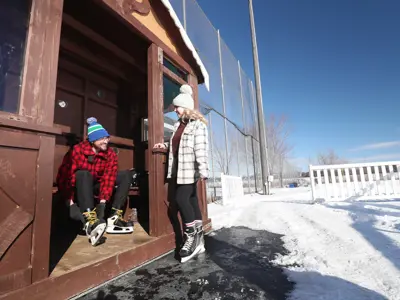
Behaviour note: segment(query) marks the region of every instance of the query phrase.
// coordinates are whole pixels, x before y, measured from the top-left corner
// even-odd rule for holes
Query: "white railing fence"
[[[221,175],[222,197],[222,204],[224,205],[235,201],[233,200],[241,198],[244,196],[243,181],[241,177],[233,176],[222,174]]]
[[[351,164],[309,166],[313,200],[318,201],[322,200],[329,201],[364,199],[400,198],[400,161],[391,161],[389,162],[363,163]]]

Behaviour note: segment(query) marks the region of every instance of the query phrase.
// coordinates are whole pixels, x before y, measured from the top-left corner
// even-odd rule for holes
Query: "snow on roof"
[[[209,91],[209,75],[204,65],[193,44],[192,43],[179,19],[169,0],[161,0],[161,1],[168,10],[168,11],[172,18],[175,24],[178,28],[184,42],[190,51],[192,52],[193,56],[197,63],[200,68],[202,74],[204,78],[204,83],[208,91]]]

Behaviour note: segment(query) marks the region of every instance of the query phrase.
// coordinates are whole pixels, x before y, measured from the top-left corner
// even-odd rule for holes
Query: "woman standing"
[[[200,113],[194,110],[194,101],[192,96],[193,92],[191,87],[185,84],[181,86],[179,95],[173,99],[174,110],[179,118],[178,122],[174,126],[174,130],[169,142],[156,144],[154,148],[169,149],[168,170],[167,178],[172,179],[176,185],[175,198],[182,218],[184,223],[184,234],[185,242],[179,252],[181,258],[181,262],[185,262],[197,254],[205,251],[204,244],[204,238],[202,226],[202,217],[197,196],[197,184],[198,180],[206,180],[208,177],[208,137],[207,122],[204,116]]]

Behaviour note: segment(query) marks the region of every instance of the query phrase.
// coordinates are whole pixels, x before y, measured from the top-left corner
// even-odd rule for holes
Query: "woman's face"
[[[174,110],[179,118],[181,118],[181,116],[182,116],[184,112],[184,108],[178,106],[174,106]]]

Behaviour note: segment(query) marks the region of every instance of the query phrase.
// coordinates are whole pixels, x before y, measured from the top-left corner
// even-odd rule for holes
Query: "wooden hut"
[[[176,212],[169,203],[170,196],[165,177],[166,152],[152,152],[152,145],[165,139],[170,129],[167,111],[181,84],[188,83],[193,87],[196,105],[198,106],[198,84],[208,84],[208,74],[168,0],[1,0],[0,5],[0,299],[65,299],[97,285],[175,248],[175,236],[171,220],[176,219]],[[131,189],[125,215],[129,217],[133,208],[137,208],[139,221],[132,235],[109,235],[105,243],[95,248],[90,245],[85,237],[78,234],[73,224],[66,216],[66,205],[58,198],[54,180],[59,166],[64,155],[73,144],[86,138],[85,119],[93,115],[110,132],[112,145],[118,154],[120,169],[135,168],[140,174],[140,185]],[[211,222],[208,218],[204,183],[198,189],[206,230],[211,229]]]

